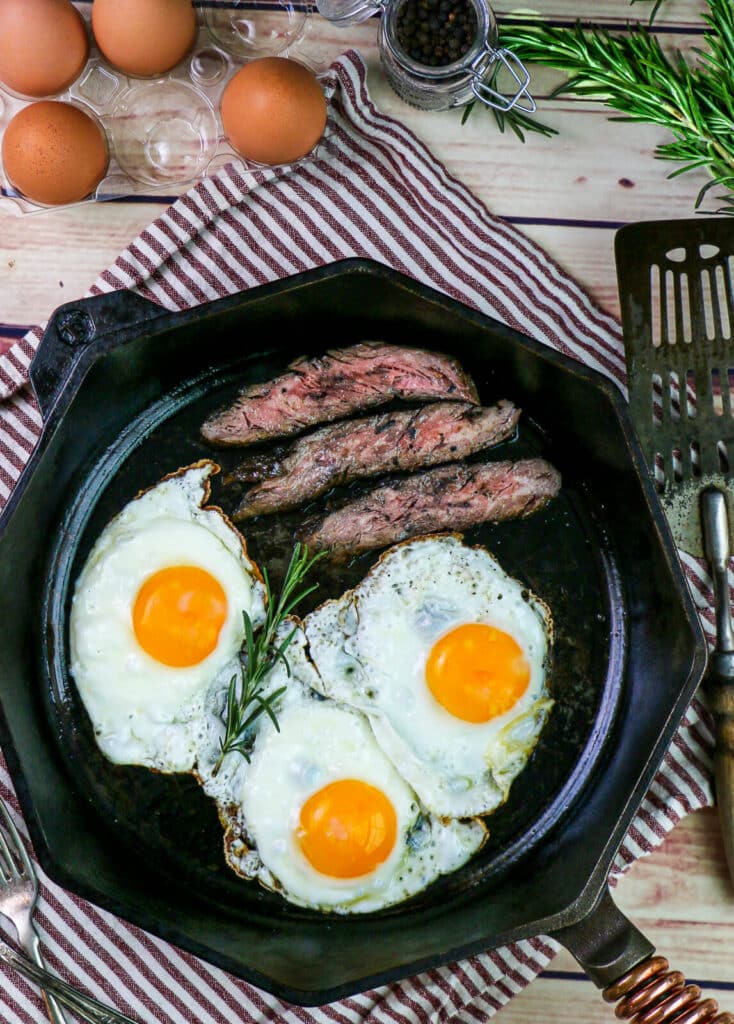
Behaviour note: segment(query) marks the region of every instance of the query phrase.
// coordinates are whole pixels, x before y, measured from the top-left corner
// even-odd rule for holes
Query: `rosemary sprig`
[[[681,164],[670,177],[701,167],[707,170],[713,180],[697,195],[696,209],[710,188],[719,186],[725,190],[721,212],[734,213],[734,34],[734,8],[730,0],[707,0],[708,12],[704,17],[709,29],[704,35],[705,48],[696,50],[697,62],[691,66],[679,51],[667,58],[656,37],[639,25],[624,35],[616,35],[603,28],[561,28],[505,22],[501,35],[502,45],[511,49],[524,62],[547,65],[565,71],[571,76],[554,94],[568,93],[586,97],[596,97],[624,115],[621,120],[659,125],[669,130],[674,140],[657,146],[656,158]]]
[[[525,133],[531,132],[548,137],[558,134],[557,130],[537,120],[525,113],[514,109],[507,111],[502,111],[495,108],[489,108],[494,116],[499,132],[504,133],[506,127],[510,128],[521,142],[525,143]],[[483,103],[472,100],[463,108],[461,124],[464,125],[476,106],[483,107]]]
[[[630,4],[634,5],[638,3],[652,3],[652,9],[649,17],[648,24],[652,25],[658,12],[664,1],[665,0],[630,0]]]
[[[308,572],[324,553],[309,557],[307,547],[297,544],[294,548],[279,597],[276,602],[273,595],[266,568],[263,572],[266,595],[266,618],[262,629],[255,635],[250,615],[243,611],[245,638],[241,677],[235,673],[230,682],[227,697],[225,734],[220,743],[220,754],[212,774],[217,775],[227,754],[236,750],[249,761],[248,730],[264,712],[278,729],[275,705],[285,691],[284,686],[269,694],[264,692],[263,681],[269,672],[281,661],[290,677],[290,669],[285,653],[297,630],[293,629],[282,638],[278,638],[278,632],[283,622],[303,599],[317,588],[317,583],[298,590]]]
[[[558,134],[557,130],[536,120],[523,111],[513,108],[508,111],[500,110],[494,107],[486,107],[491,111],[500,132],[504,133],[506,127],[510,128],[521,142],[525,143],[525,133],[530,132],[549,137]],[[475,108],[483,108],[487,106],[483,103],[472,100],[463,107],[461,125],[465,124]],[[488,83],[491,88],[498,89],[498,83],[501,67],[500,63],[495,63],[493,73],[490,77]]]

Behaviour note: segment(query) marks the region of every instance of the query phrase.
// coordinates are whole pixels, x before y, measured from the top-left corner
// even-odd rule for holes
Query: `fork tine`
[[[7,835],[3,834],[2,827],[0,827],[0,847],[15,869],[15,874],[20,876],[26,873],[31,879],[35,879],[35,873],[21,838],[11,817],[5,801],[0,798],[0,826],[4,824],[7,831]],[[17,860],[12,857],[9,846],[8,837],[13,845]],[[17,866],[20,861],[20,868]]]
[[[1,831],[0,833],[0,879],[4,882],[9,882],[15,873],[14,868],[8,845]]]

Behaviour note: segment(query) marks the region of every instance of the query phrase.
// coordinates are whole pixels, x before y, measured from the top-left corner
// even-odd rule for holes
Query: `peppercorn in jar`
[[[493,11],[484,0],[317,0],[318,11],[334,24],[344,26],[363,22],[377,12],[382,12],[378,33],[378,44],[382,66],[392,87],[405,102],[422,109],[440,110],[461,106],[477,99],[489,106],[505,111],[515,108],[532,114],[536,105],[528,91],[529,75],[524,66],[512,52],[498,46],[497,27]]]
[[[475,11],[469,0],[407,0],[399,6],[396,22],[396,38],[402,50],[418,63],[433,67],[454,63],[464,56],[476,40],[478,23]]]

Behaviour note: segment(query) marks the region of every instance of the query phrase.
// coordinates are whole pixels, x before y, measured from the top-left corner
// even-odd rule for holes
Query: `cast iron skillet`
[[[615,908],[605,886],[611,861],[704,670],[705,650],[700,626],[621,397],[602,377],[485,317],[374,262],[349,260],[182,313],[169,313],[130,293],[115,293],[61,307],[51,320],[30,374],[44,420],[44,435],[0,520],[0,618],[2,743],[45,872],[68,888],[287,1000],[316,1005],[524,936],[555,933],[601,987],[614,982],[636,965],[649,974],[652,947]],[[514,784],[508,804],[491,818],[491,841],[472,862],[407,903],[376,914],[342,918],[303,910],[235,877],[224,867],[217,816],[192,779],[111,766],[100,756],[67,671],[68,611],[75,578],[102,526],[134,495],[172,470],[214,453],[198,440],[199,423],[246,382],[267,379],[294,357],[368,337],[455,353],[477,381],[483,401],[512,397],[524,410],[519,437],[491,457],[543,453],[563,472],[561,497],[531,520],[468,531],[466,541],[485,544],[552,607],[557,632],[552,687],[557,705],[528,768]],[[246,526],[253,553],[277,575],[290,545],[294,520],[282,517]],[[365,557],[347,567],[321,567],[319,601],[360,579],[374,558]],[[213,497],[227,509],[234,499],[219,489]],[[226,451],[219,461],[227,469],[237,457]]]

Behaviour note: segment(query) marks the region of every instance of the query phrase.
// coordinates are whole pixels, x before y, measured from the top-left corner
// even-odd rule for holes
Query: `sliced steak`
[[[410,470],[455,461],[496,444],[513,434],[521,412],[508,401],[501,401],[495,407],[483,408],[463,403],[445,402],[432,404],[417,410],[388,412],[357,420],[344,421],[325,427],[298,440],[284,453],[274,453],[270,461],[261,455],[246,459],[226,480],[252,481],[259,474],[262,481],[247,492],[234,513],[235,520],[294,508],[338,485],[391,471]]]
[[[353,553],[384,547],[414,536],[445,530],[461,530],[485,521],[494,522],[528,516],[544,506],[558,493],[561,481],[559,473],[543,459],[529,459],[516,462],[447,465],[402,479],[386,481],[362,497],[328,514],[307,520],[302,530],[301,538],[313,551],[325,549]]]
[[[309,359],[301,358],[290,365],[286,373],[270,381],[245,388],[232,405],[220,411],[205,422],[201,431],[205,440],[218,445],[248,445],[275,437],[299,433],[313,425],[346,417],[357,411],[386,403],[395,398],[419,401],[448,399],[474,403],[478,402],[475,385],[456,360],[443,354],[377,342],[364,342],[345,349],[329,351],[325,356]]]

